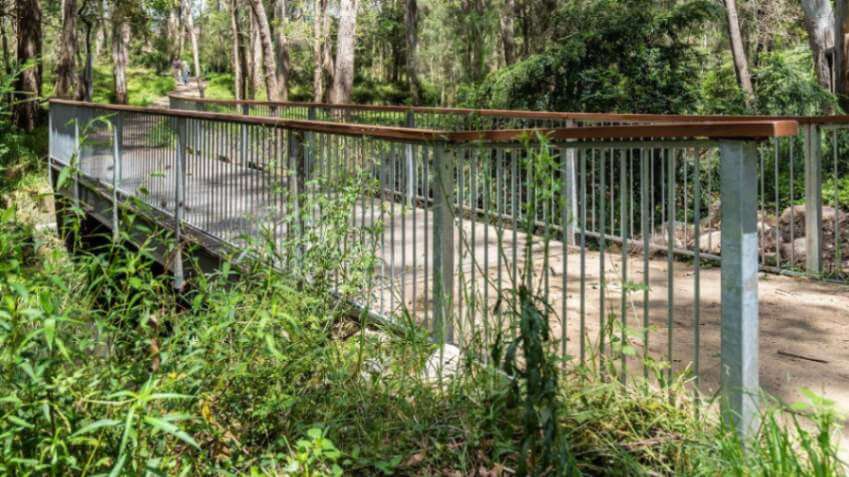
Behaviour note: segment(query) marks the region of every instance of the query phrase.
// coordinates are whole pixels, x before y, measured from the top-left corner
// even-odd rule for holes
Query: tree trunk
[[[41,93],[42,73],[41,59],[42,41],[42,13],[38,0],[16,0],[15,7],[17,50],[17,63],[26,67],[18,77],[16,83],[15,103],[13,107],[13,120],[18,127],[25,131],[32,131],[37,123],[38,104],[37,100]]]
[[[130,39],[130,25],[128,20],[122,12],[113,12],[116,16],[113,20],[112,42],[113,74],[114,102],[118,104],[127,104],[128,98],[126,71],[128,60],[128,47]]]
[[[754,93],[745,50],[740,29],[737,9],[736,4],[736,0],[724,0],[726,8],[729,37],[738,83],[745,96],[746,105],[750,108],[753,106]]]
[[[505,64],[509,67],[515,60],[515,45],[513,19],[515,15],[515,4],[514,0],[504,0],[504,7],[500,19],[501,38]]]
[[[279,101],[279,92],[277,80],[277,69],[273,46],[271,33],[265,9],[262,0],[250,0],[250,4],[256,20],[257,31],[262,53],[261,53],[267,97],[269,101]]]
[[[340,17],[337,38],[335,68],[332,88],[330,94],[330,101],[335,104],[350,103],[352,95],[355,57],[355,43],[357,12],[357,0],[341,0],[340,9]]]
[[[249,43],[248,68],[248,95],[253,100],[262,87],[262,53],[258,31],[258,23],[256,19],[256,15],[249,8]]]
[[[314,6],[313,31],[313,55],[314,59],[313,74],[313,98],[314,102],[321,102],[324,94],[323,75],[323,20],[326,16],[326,12],[327,4],[326,0],[314,0]]]
[[[200,97],[204,99],[205,93],[200,65],[199,52],[197,37],[197,33],[194,26],[192,10],[192,4],[191,0],[187,0],[184,5],[184,11],[185,19],[184,23],[190,39],[192,51],[194,70]]]
[[[4,72],[8,75],[10,75],[12,70],[11,65],[10,51],[8,41],[6,24],[7,18],[5,15],[0,18],[0,41],[2,44],[2,50],[4,65]],[[6,7],[5,2],[0,2],[0,6],[2,6],[5,12]]]
[[[832,47],[834,42],[834,14],[830,0],[802,0],[802,6],[805,18],[805,27],[808,33],[809,43],[812,53],[816,75],[820,86],[832,92],[832,84],[831,69],[827,55],[828,49]]]
[[[328,78],[331,83],[335,72],[335,68],[331,43],[330,39],[331,25],[330,16],[327,11],[328,7],[328,0],[322,0],[324,5],[322,23],[322,36],[323,40],[322,47],[322,61],[323,81]],[[323,83],[323,92],[321,96],[320,102],[327,102],[329,95],[329,89],[326,83]]]
[[[167,53],[169,62],[172,62],[180,56],[180,52],[179,47],[183,30],[181,17],[180,13],[180,9],[178,5],[174,5],[169,11],[166,34],[167,36]]]
[[[840,101],[841,107],[845,110],[849,109],[849,61],[846,60],[849,58],[849,42],[847,42],[846,36],[849,31],[849,5],[847,5],[847,0],[836,0],[834,32],[834,55],[835,89]]]
[[[277,72],[278,95],[280,101],[288,101],[288,79],[290,67],[290,61],[288,49],[287,27],[288,21],[286,0],[276,0],[275,4],[276,30],[275,34],[277,58]]]
[[[245,61],[245,54],[243,46],[239,24],[238,6],[237,5],[238,0],[230,0],[230,26],[232,38],[232,52],[235,96],[236,100],[242,100],[246,98],[245,77],[246,68]]]
[[[406,57],[406,72],[410,88],[411,101],[415,105],[421,104],[421,86],[417,72],[417,64],[416,60],[417,56],[418,24],[417,0],[406,0],[405,19],[407,52]]]
[[[62,98],[75,98],[77,85],[76,60],[76,48],[77,44],[76,31],[76,19],[77,15],[76,0],[63,0],[62,5],[63,18],[62,33],[59,44],[59,50],[57,55],[56,76],[56,81],[54,91],[55,96]]]

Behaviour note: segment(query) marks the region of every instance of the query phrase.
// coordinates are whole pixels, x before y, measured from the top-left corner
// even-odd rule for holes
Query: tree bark
[[[194,26],[192,10],[192,0],[187,0],[184,5],[184,11],[185,19],[184,23],[190,39],[192,51],[194,70],[200,97],[204,99],[205,93],[200,65],[199,50],[197,38],[197,33]]]
[[[183,30],[179,4],[175,4],[169,11],[166,33],[167,37],[167,54],[170,62],[172,62],[180,56],[180,43]]]
[[[515,15],[515,0],[504,0],[504,7],[501,13],[500,22],[501,36],[505,65],[509,66],[515,62],[515,44],[513,19]]]
[[[236,100],[242,100],[246,98],[245,77],[246,67],[244,47],[242,43],[242,34],[240,30],[237,0],[230,0],[230,26],[232,38],[232,66],[234,74],[234,82],[235,96]]]
[[[276,33],[275,34],[277,58],[276,68],[278,89],[278,97],[280,101],[288,101],[288,79],[290,67],[290,61],[288,49],[287,27],[288,21],[286,0],[275,0]]]
[[[324,92],[323,67],[323,46],[324,42],[323,29],[323,21],[326,16],[327,0],[314,0],[314,6],[313,29],[313,55],[314,59],[313,74],[313,98],[314,102],[322,102]]]
[[[849,58],[849,42],[847,42],[846,36],[849,31],[849,5],[847,5],[847,0],[836,0],[835,10],[834,35],[834,61],[835,81],[835,89],[842,108],[845,110],[849,109],[849,61],[846,60]]]
[[[336,57],[333,84],[330,94],[330,101],[335,104],[350,103],[352,95],[355,58],[355,43],[357,12],[357,0],[341,0],[340,7],[340,17],[337,38]]]
[[[129,98],[127,88],[126,70],[128,62],[128,49],[130,38],[130,27],[129,20],[123,12],[115,11],[113,20],[112,43],[114,101],[118,104],[126,104]]]
[[[421,102],[422,91],[417,71],[417,51],[418,29],[418,9],[416,0],[406,0],[405,16],[406,38],[407,53],[406,56],[406,72],[409,84],[411,100],[414,105],[419,105]]]
[[[272,37],[265,9],[262,0],[250,0],[250,4],[256,20],[257,31],[262,52],[261,55],[267,96],[269,101],[279,101],[279,90],[277,80],[277,69],[272,40]]]
[[[77,42],[76,31],[76,23],[77,15],[76,0],[63,0],[62,5],[63,18],[62,33],[59,44],[59,50],[57,55],[56,76],[56,81],[54,91],[55,96],[62,98],[74,98],[77,92],[76,51]]]
[[[15,103],[13,107],[13,119],[15,124],[24,131],[32,131],[35,127],[37,121],[38,105],[37,100],[41,93],[42,75],[41,55],[42,51],[42,13],[38,0],[16,0],[15,5],[17,52],[17,63],[25,68],[18,77],[16,83]]]
[[[834,42],[834,13],[829,0],[802,0],[802,7],[805,18],[805,27],[808,33],[809,44],[811,49],[818,83],[827,90],[832,91],[832,73],[827,54],[828,49],[832,47]]]
[[[256,16],[250,8],[249,10],[249,55],[247,55],[248,61],[248,94],[251,99],[255,98],[257,93],[261,90],[263,81],[262,64],[262,51],[258,31],[259,28]]]
[[[322,0],[324,5],[322,24],[322,35],[323,40],[322,47],[322,60],[323,82],[327,79],[329,84],[332,80],[335,70],[332,47],[330,39],[331,25],[330,15],[328,13],[328,0]],[[321,96],[320,102],[325,102],[328,100],[329,92],[328,84],[323,83],[323,92]]]
[[[6,23],[7,25],[7,18],[4,14],[0,19],[0,42],[2,42],[2,50],[4,65],[4,71],[7,75],[11,75],[11,62],[9,45],[8,41]],[[5,1],[0,1],[0,5],[5,13],[6,7]]]
[[[747,58],[740,28],[736,4],[736,0],[724,0],[726,8],[729,37],[738,83],[745,96],[746,105],[751,108],[754,102],[754,91],[749,70]]]

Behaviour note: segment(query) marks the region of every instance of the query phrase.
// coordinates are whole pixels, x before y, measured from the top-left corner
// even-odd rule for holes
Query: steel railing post
[[[78,209],[80,205],[80,189],[79,178],[81,166],[81,141],[80,134],[79,121],[78,116],[73,119],[74,127],[74,148],[71,163],[72,171],[74,175],[73,194],[73,199],[74,207]]]
[[[415,172],[414,161],[413,144],[406,144],[405,147],[406,172],[407,186],[406,194],[408,203],[413,206],[415,198]],[[413,111],[409,110],[406,115],[406,127],[411,128],[415,128],[415,119]]]
[[[177,118],[177,149],[175,169],[175,211],[174,215],[175,221],[175,237],[176,245],[172,268],[174,279],[173,285],[176,290],[182,290],[184,283],[182,248],[182,230],[184,191],[185,151],[187,142],[186,131],[186,118]]]
[[[455,189],[454,162],[454,151],[443,146],[435,148],[436,154],[433,166],[434,201],[433,206],[433,254],[433,327],[432,334],[439,344],[455,342],[452,318],[452,312],[454,300],[454,193]]]
[[[566,202],[567,211],[566,215],[567,223],[561,225],[566,229],[566,234],[567,245],[576,245],[576,233],[575,222],[578,215],[577,202],[577,176],[576,172],[577,154],[577,149],[566,147],[562,158],[563,176],[564,194]],[[575,127],[574,121],[570,120],[566,122],[566,127],[571,128]]]
[[[123,146],[122,142],[123,132],[123,118],[121,113],[117,112],[114,117],[112,124],[113,128],[113,159],[112,182],[112,231],[113,241],[118,242],[120,235],[118,192],[122,175],[122,152]]]
[[[803,125],[804,137],[805,189],[805,230],[806,272],[811,275],[820,275],[822,271],[822,173],[821,163],[822,158],[819,126],[814,124]]]
[[[297,252],[299,261],[302,260],[305,252],[304,247],[304,241],[306,229],[305,221],[306,211],[306,176],[307,168],[304,147],[305,140],[303,131],[288,130],[288,143],[289,147],[288,156],[288,163],[293,170],[294,174],[293,182],[290,175],[290,186],[289,184],[290,197],[294,196],[294,202],[296,222]]]
[[[757,172],[758,153],[755,143],[746,141],[722,141],[720,145],[721,253],[721,363],[722,415],[726,423],[734,428],[743,439],[748,438],[757,430],[759,390],[758,305],[758,271],[757,188],[751,186],[751,181]]]

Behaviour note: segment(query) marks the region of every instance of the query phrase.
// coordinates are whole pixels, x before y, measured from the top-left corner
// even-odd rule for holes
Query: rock
[[[435,350],[428,359],[425,366],[423,378],[427,381],[435,381],[440,379],[440,375],[443,379],[452,377],[457,374],[462,356],[461,351],[458,347],[450,344],[446,344],[441,348]]]
[[[783,242],[780,246],[780,251],[782,259],[787,261],[787,263],[791,263],[795,265],[803,264],[806,259],[806,241],[804,237],[797,238],[792,242]]]
[[[699,238],[699,249],[703,252],[719,255],[721,251],[721,231],[717,230],[712,231],[708,231],[702,234]]]

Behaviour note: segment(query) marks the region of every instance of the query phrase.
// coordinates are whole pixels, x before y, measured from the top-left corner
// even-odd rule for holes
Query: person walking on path
[[[182,72],[181,61],[177,58],[173,58],[171,65],[173,74],[177,83],[181,85],[184,84],[182,78]]]
[[[188,62],[182,61],[181,61],[182,69],[182,84],[184,85],[188,85],[189,79],[189,72],[190,74]]]

